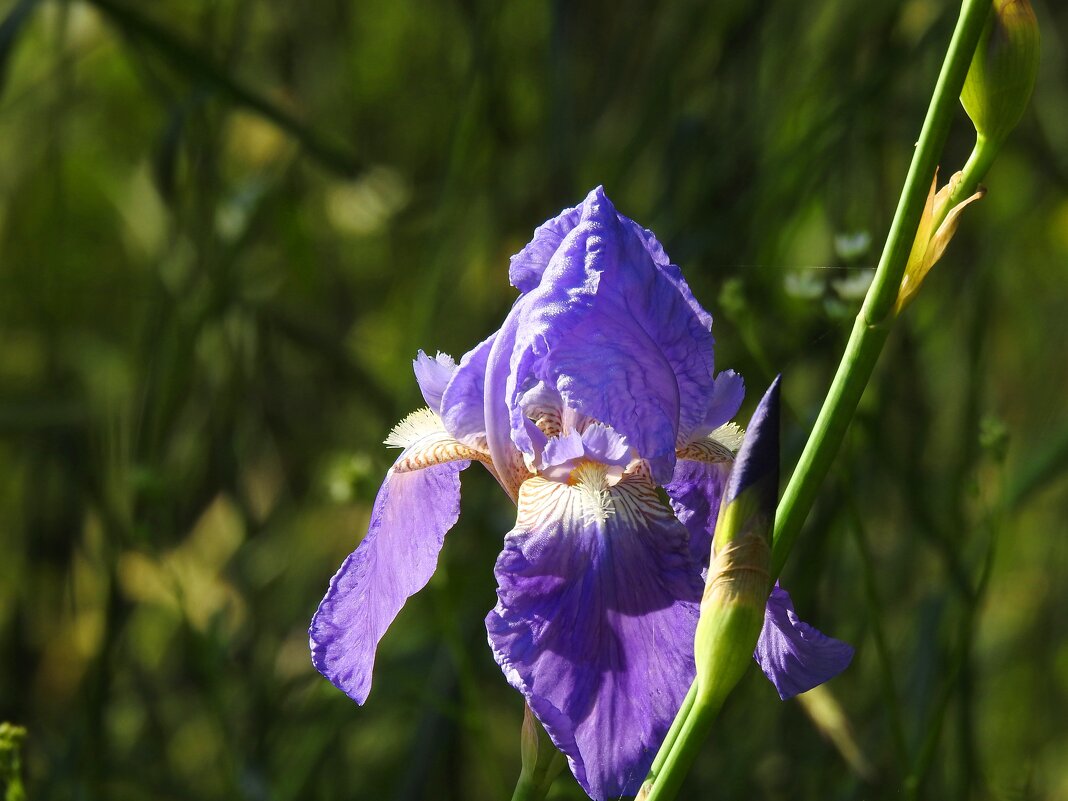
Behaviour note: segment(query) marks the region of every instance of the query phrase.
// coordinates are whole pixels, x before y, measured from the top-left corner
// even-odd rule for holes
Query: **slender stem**
[[[529,776],[525,774],[521,775],[514,790],[511,801],[543,801],[552,785],[552,781],[564,766],[564,756],[557,750],[550,758],[546,767],[535,774]]]
[[[949,125],[974,52],[991,6],[989,0],[965,0],[935,89],[876,274],[854,326],[842,360],[804,450],[777,509],[772,554],[772,578],[778,577],[849,425],[893,322],[892,310],[938,160],[948,133]],[[992,149],[978,145],[968,163],[959,193],[976,186],[992,159]]]
[[[920,221],[931,182],[967,72],[991,7],[990,0],[965,0],[938,79],[875,276],[848,341],[845,352],[814,427],[776,511],[771,562],[772,581],[778,577],[835,456],[887,338],[894,319],[893,310],[908,257]],[[674,798],[723,701],[709,705],[697,700],[688,710],[684,704],[670,731],[678,731],[677,737],[666,742],[653,765],[660,764],[659,774],[652,775],[645,801],[665,801]],[[977,145],[959,192],[978,184],[993,154]]]
[[[697,685],[695,681],[690,687],[660,749],[657,754],[651,767],[647,781],[654,781],[662,769],[663,765],[693,706],[697,695]]]
[[[521,776],[517,783],[510,801],[539,801],[544,798],[544,794],[534,781],[528,778]]]
[[[678,735],[672,743],[669,753],[662,761],[661,771],[650,787],[647,794],[638,798],[642,801],[666,801],[675,798],[683,780],[691,768],[707,737],[722,705],[723,696],[717,699],[697,699],[680,727]]]
[[[965,166],[962,170],[963,179],[951,195],[949,200],[943,208],[943,217],[959,203],[974,193],[983,177],[989,169],[1000,147],[980,134]],[[937,220],[933,227],[935,230],[942,220]]]

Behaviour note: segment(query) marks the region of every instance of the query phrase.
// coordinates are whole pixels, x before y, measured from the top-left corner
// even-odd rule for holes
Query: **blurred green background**
[[[395,421],[421,403],[409,365],[417,347],[460,355],[497,326],[513,300],[506,265],[536,225],[601,182],[622,211],[654,229],[716,320],[717,366],[742,371],[751,387],[742,418],[776,371],[786,374],[786,465],[792,465],[828,383],[881,246],[958,6],[939,0],[593,2],[176,0],[0,1],[0,718],[28,727],[24,770],[31,799],[506,799],[518,774],[521,703],[492,660],[481,619],[495,601],[491,567],[515,512],[486,473],[468,471],[463,512],[430,587],[411,601],[382,645],[371,700],[360,709],[315,673],[309,661],[306,626],[333,572],[365,531],[370,504],[392,456],[380,443]],[[989,196],[966,212],[958,236],[896,331],[785,577],[803,618],[858,647],[854,665],[824,691],[784,705],[755,669],[731,700],[684,797],[717,799],[1068,799],[1068,229],[1068,6],[1038,1],[1044,56],[1034,103],[988,177]],[[973,138],[962,112],[943,158],[944,177],[964,163]],[[583,797],[566,773],[552,797]]]

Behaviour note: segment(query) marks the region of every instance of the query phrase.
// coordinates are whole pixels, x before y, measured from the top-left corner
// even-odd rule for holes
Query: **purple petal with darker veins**
[[[363,704],[370,690],[372,669],[378,643],[408,598],[427,584],[435,569],[446,532],[454,525],[459,515],[460,471],[469,465],[468,461],[456,461],[411,472],[388,474],[375,501],[367,535],[334,576],[309,628],[313,663],[323,675],[358,703]]]
[[[657,266],[674,285],[683,296],[706,330],[710,330],[713,321],[711,315],[702,307],[693,294],[683,276],[680,268],[671,262],[663,247],[653,232],[623,215],[619,215],[622,222],[632,228],[642,241],[646,250]]]
[[[849,665],[855,652],[850,645],[825,635],[797,618],[789,594],[776,583],[767,604],[764,624],[754,657],[783,700],[807,691],[834,677]]]
[[[584,204],[565,209],[536,229],[530,243],[510,259],[509,282],[523,293],[529,292],[539,284],[546,268],[565,238],[581,221]],[[624,215],[617,213],[618,221],[636,235],[655,265],[676,287],[706,329],[711,329],[712,317],[697,301],[677,265],[673,264],[655,234]],[[603,187],[598,186],[594,191],[603,194]]]
[[[712,385],[713,356],[711,335],[676,283],[658,267],[632,223],[624,223],[601,189],[596,189],[583,202],[580,222],[562,241],[534,289],[519,298],[501,332],[509,331],[510,352],[500,354],[500,364],[507,362],[510,371],[505,403],[513,409],[520,395],[541,380],[556,388],[568,406],[612,427],[651,464],[658,479],[670,479],[676,449],[704,420]],[[515,445],[526,450],[524,426],[512,425]]]
[[[594,800],[636,794],[694,676],[693,641],[702,586],[690,556],[687,532],[658,501],[652,483],[625,479],[609,490],[610,513],[599,521],[577,488],[533,477],[522,486],[517,526],[508,536],[495,569],[499,602],[486,618],[490,644],[509,682],[519,689],[557,747],[566,755],[576,779]]]
[[[440,412],[442,397],[445,388],[456,369],[456,364],[450,355],[439,352],[435,358],[431,358],[424,351],[419,350],[416,358],[413,362],[413,367],[420,390],[429,408],[436,413]]]
[[[664,486],[672,507],[681,523],[685,526],[690,535],[690,547],[693,558],[703,571],[707,569],[710,559],[712,542],[724,489],[731,465],[725,462],[710,463],[681,459],[677,461],[671,482]]]

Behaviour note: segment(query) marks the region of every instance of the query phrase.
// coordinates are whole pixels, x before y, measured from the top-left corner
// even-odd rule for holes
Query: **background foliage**
[[[513,298],[505,267],[539,222],[602,182],[622,210],[655,230],[716,319],[717,362],[748,377],[746,415],[774,372],[786,373],[786,463],[791,466],[831,375],[882,242],[957,8],[942,0],[686,1],[671,4],[382,0],[152,2],[24,0],[0,3],[0,664],[0,719],[27,726],[27,793],[38,799],[504,799],[518,773],[521,702],[494,665],[480,620],[495,600],[491,568],[514,510],[484,473],[465,476],[464,513],[431,586],[411,602],[380,651],[372,699],[359,709],[311,669],[306,625],[334,570],[359,539],[390,454],[379,444],[393,422],[421,402],[408,365],[417,347],[460,354],[496,327]],[[688,792],[704,799],[1068,799],[1068,481],[1068,360],[1068,62],[1068,6],[1036,2],[1045,45],[1035,102],[988,177],[989,196],[967,212],[957,238],[889,346],[845,448],[786,572],[801,615],[859,648],[854,666],[822,692],[783,705],[754,670],[732,699]],[[972,143],[963,113],[942,165],[959,168]],[[553,796],[582,797],[565,775]]]

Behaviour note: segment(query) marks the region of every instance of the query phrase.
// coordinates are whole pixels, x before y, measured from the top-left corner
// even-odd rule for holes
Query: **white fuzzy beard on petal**
[[[711,432],[708,437],[722,444],[730,450],[736,453],[740,448],[744,438],[744,430],[739,426],[732,422],[728,422]]]
[[[388,446],[405,449],[409,448],[419,440],[424,437],[446,433],[441,418],[429,408],[425,407],[412,412],[396,424],[383,443]]]
[[[733,462],[736,454],[742,443],[744,436],[744,431],[734,423],[727,423],[713,431],[709,435],[693,440],[677,450],[677,458],[714,464],[719,463]]]
[[[585,460],[572,470],[568,482],[578,494],[582,509],[583,518],[588,521],[602,523],[614,512],[611,501],[610,488],[606,465]]]
[[[395,426],[384,442],[387,446],[405,449],[391,470],[397,473],[408,472],[455,460],[477,460],[490,464],[489,457],[483,452],[459,442],[446,431],[440,417],[428,408],[422,408],[408,415]]]

